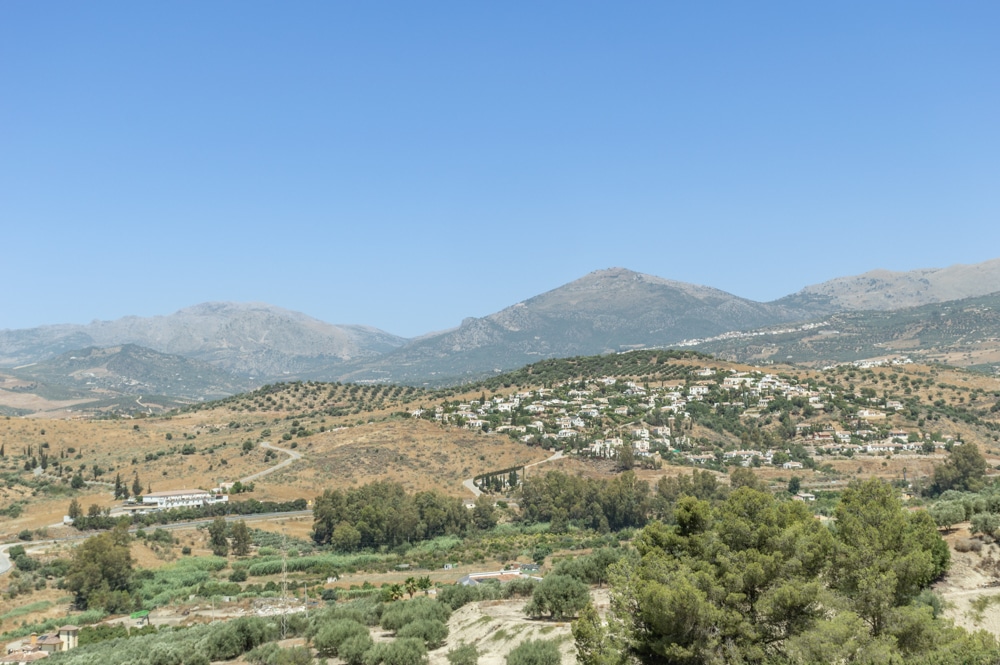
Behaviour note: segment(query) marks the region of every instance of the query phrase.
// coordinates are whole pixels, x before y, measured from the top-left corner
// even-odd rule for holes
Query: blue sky
[[[0,4],[0,270],[0,329],[165,313],[208,300],[265,301],[335,323],[362,323],[410,336],[457,325],[465,316],[482,316],[601,268],[620,266],[676,280],[706,284],[755,300],[771,300],[819,281],[878,268],[905,270],[1000,258],[1000,4],[993,2],[647,2],[471,2],[241,2],[7,2]]]

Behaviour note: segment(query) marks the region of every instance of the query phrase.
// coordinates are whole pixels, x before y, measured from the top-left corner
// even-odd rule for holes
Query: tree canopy
[[[624,557],[611,566],[612,595],[607,627],[590,607],[584,610],[573,628],[581,663],[607,665],[626,662],[694,664],[711,663],[993,663],[999,654],[993,637],[969,634],[937,619],[918,594],[948,566],[948,550],[927,512],[907,513],[889,485],[875,479],[852,484],[844,493],[833,527],[824,526],[801,502],[783,501],[752,486],[740,486],[723,499],[680,496],[673,507],[674,525],[652,522],[637,537],[638,558]]]
[[[76,605],[82,608],[102,608],[110,612],[131,610],[132,600],[129,594],[132,588],[133,562],[130,550],[131,538],[125,525],[121,524],[110,531],[87,539],[74,550],[65,586],[74,593]]]
[[[935,468],[933,484],[931,490],[933,495],[938,495],[948,490],[969,491],[975,492],[983,488],[987,464],[976,443],[967,442],[953,447],[947,460]]]

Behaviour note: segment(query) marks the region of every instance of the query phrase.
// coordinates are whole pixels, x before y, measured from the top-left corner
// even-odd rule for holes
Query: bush
[[[225,660],[231,660],[244,653],[250,651],[265,642],[275,639],[273,625],[269,627],[262,618],[251,617],[244,617],[226,623],[207,645],[207,655],[212,661]]]
[[[340,646],[349,638],[359,635],[368,635],[368,629],[363,624],[351,619],[337,619],[320,628],[314,640],[314,645],[318,651],[319,655],[326,657],[333,657],[338,656]]]
[[[405,625],[396,633],[399,638],[410,637],[421,639],[428,649],[435,649],[441,646],[448,635],[449,631],[447,627],[442,621],[431,619],[420,619],[409,623]]]
[[[545,640],[529,640],[522,643],[509,652],[506,658],[506,665],[560,665],[561,657],[558,647],[554,642]]]
[[[339,658],[343,660],[349,665],[364,665],[364,655],[373,647],[374,643],[369,634],[359,634],[348,638],[342,642],[338,650]]]
[[[956,542],[954,546],[956,551],[961,552],[980,552],[982,548],[983,544],[980,540],[971,538],[967,539],[961,539]]]
[[[246,660],[253,665],[309,665],[314,661],[308,648],[299,646],[288,648],[282,648],[273,642],[262,645],[246,655]]]
[[[392,642],[376,644],[364,654],[364,665],[418,665],[426,662],[426,649],[421,640],[413,638],[399,638]]]
[[[437,600],[449,606],[453,612],[454,611],[469,603],[479,600],[479,595],[475,587],[456,584],[442,587],[438,592],[437,596]]]
[[[446,622],[451,612],[448,606],[434,599],[423,597],[419,597],[414,599],[390,604],[381,615],[380,625],[387,630],[397,632],[404,626],[409,623],[420,620],[436,620],[442,622]]]
[[[475,644],[462,643],[461,645],[449,651],[447,657],[450,665],[478,665],[479,653]]]

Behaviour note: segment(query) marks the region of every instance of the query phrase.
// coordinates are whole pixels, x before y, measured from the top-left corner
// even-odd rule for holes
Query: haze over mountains
[[[445,384],[514,368],[545,358],[595,354],[676,344],[682,341],[799,322],[850,312],[890,312],[1000,292],[1000,258],[977,265],[900,272],[876,271],[817,284],[770,303],[755,302],[709,287],[673,281],[620,268],[603,269],[485,317],[465,319],[458,328],[409,340],[375,328],[359,325],[335,325],[271,305],[254,303],[204,303],[164,316],[0,331],[0,365],[9,376],[78,386],[97,386],[106,391],[157,392],[186,398],[209,397],[276,380],[303,379]],[[985,323],[972,331],[984,340],[1000,336],[1000,330],[992,330],[994,317],[977,318]],[[852,314],[852,331],[864,330],[865,314]],[[748,359],[775,356],[777,351],[761,355],[758,350],[744,354]],[[919,320],[920,314],[902,317],[907,321]],[[983,301],[975,306],[989,308],[993,301]]]

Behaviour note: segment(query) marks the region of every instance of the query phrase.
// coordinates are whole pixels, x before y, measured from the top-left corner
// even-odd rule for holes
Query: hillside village
[[[884,455],[930,453],[961,443],[952,434],[942,434],[918,416],[923,405],[912,394],[915,387],[935,382],[896,374],[892,368],[909,362],[897,360],[895,364],[861,363],[826,370],[826,378],[799,379],[791,375],[713,367],[692,368],[673,380],[641,383],[609,376],[592,381],[564,381],[549,387],[478,399],[447,401],[432,408],[415,408],[409,415],[469,429],[506,434],[526,444],[555,448],[597,458],[617,458],[623,446],[629,446],[636,459],[692,464],[716,468],[728,464],[747,466],[776,465],[789,470],[813,465],[824,456]],[[855,389],[850,381],[860,373],[883,378],[886,388],[880,394],[871,387]],[[694,425],[715,425],[717,437],[694,436]],[[748,428],[760,434],[754,441],[745,435]]]

